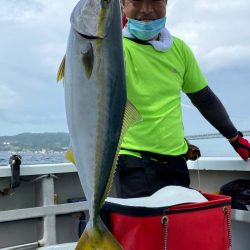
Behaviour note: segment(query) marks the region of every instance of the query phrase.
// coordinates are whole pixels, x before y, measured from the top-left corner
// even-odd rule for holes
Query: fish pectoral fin
[[[94,53],[92,44],[90,42],[89,47],[86,51],[82,52],[84,51],[80,52],[82,53],[82,60],[85,72],[86,75],[88,79],[91,77],[93,69],[94,63]]]
[[[64,77],[65,64],[65,60],[66,56],[64,56],[60,65],[59,68],[57,75],[57,82],[61,81]]]
[[[123,249],[119,243],[112,234],[107,228],[104,224],[100,218],[97,223],[93,226],[92,227],[88,224],[85,229],[79,240],[75,250],[121,250]]]
[[[66,153],[65,156],[66,160],[70,161],[71,162],[75,165],[76,165],[76,161],[72,150],[73,149],[69,148]]]

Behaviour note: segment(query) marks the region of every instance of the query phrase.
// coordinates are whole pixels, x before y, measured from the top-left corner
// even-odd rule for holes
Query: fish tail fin
[[[112,234],[107,228],[104,224],[100,218],[99,218],[98,222],[93,226],[92,227],[90,223],[88,223],[82,235],[79,240],[75,250],[123,250],[123,249],[119,243]]]
[[[65,60],[66,56],[64,56],[60,65],[59,68],[57,75],[57,82],[61,81],[64,77],[65,64]]]

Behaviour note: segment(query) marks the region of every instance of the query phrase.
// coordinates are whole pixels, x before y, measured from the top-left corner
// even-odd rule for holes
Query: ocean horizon
[[[22,165],[46,164],[61,163],[69,162],[65,158],[65,151],[59,151],[61,152],[53,151],[48,151],[20,152],[4,151],[0,151],[0,166],[4,166],[9,165],[9,158],[14,154],[18,154],[22,156]],[[206,157],[239,157],[227,140],[224,138],[214,138],[216,139],[199,140],[189,141],[199,147],[201,152],[201,156]],[[247,139],[250,140],[250,136],[246,136]]]

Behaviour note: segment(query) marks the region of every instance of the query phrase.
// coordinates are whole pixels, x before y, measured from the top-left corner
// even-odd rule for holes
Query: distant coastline
[[[48,154],[52,154],[56,152],[64,152],[68,149],[70,139],[68,133],[63,133],[24,133],[13,136],[0,136],[0,151],[4,152],[13,153],[23,153]]]

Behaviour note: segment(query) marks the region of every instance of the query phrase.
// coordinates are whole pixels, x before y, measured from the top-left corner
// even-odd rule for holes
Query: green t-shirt
[[[125,64],[126,70],[127,95],[129,99],[139,111],[143,119],[142,121],[130,127],[126,133],[121,146],[123,148],[119,154],[125,154],[138,155],[128,150],[141,150],[160,154],[171,155],[180,155],[187,152],[187,144],[184,138],[184,130],[182,120],[181,97],[181,91],[188,93],[193,93],[198,91],[207,86],[207,82],[200,69],[190,48],[180,39],[173,37],[173,45],[168,51],[164,52],[157,51],[149,44],[139,44],[127,38],[123,39]]]

